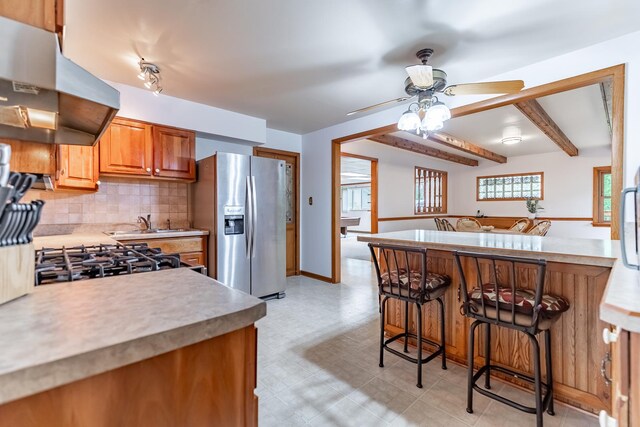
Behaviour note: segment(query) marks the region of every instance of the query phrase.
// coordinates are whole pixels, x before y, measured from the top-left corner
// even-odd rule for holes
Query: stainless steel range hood
[[[60,51],[56,34],[2,17],[0,17],[0,138],[6,138],[38,142],[80,145],[93,145],[100,137],[120,108],[120,95],[118,91],[63,56]]]

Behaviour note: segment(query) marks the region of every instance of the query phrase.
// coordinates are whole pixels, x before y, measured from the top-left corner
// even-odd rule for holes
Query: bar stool
[[[382,299],[381,308],[380,339],[380,353],[379,366],[384,367],[383,359],[385,350],[417,365],[417,387],[422,389],[422,365],[430,361],[439,355],[442,355],[442,369],[446,369],[445,336],[445,314],[442,296],[451,283],[450,277],[427,271],[427,249],[392,245],[370,243],[369,247],[373,258],[378,281],[379,295]],[[386,304],[390,297],[405,302],[404,325],[404,331],[386,340],[384,334]],[[438,343],[422,337],[422,306],[434,300],[438,302],[441,321],[441,342]],[[417,334],[409,333],[408,314],[410,303],[416,305],[417,319]],[[408,338],[413,338],[417,340],[417,358],[408,356]],[[437,350],[423,359],[422,355],[422,342],[433,345]],[[400,338],[404,338],[404,353],[396,350],[388,345]]]
[[[470,326],[468,356],[468,393],[467,412],[473,413],[473,390],[522,411],[536,415],[537,426],[543,426],[543,411],[554,416],[553,393],[553,383],[550,328],[569,307],[568,301],[563,297],[544,293],[546,266],[546,260],[482,254],[466,252],[454,252],[461,283],[461,292],[463,296],[463,304],[461,308],[464,315],[475,320]],[[492,324],[524,333],[528,337],[532,347],[534,371],[534,377],[490,363],[491,355],[491,332],[490,328]],[[534,384],[535,407],[525,406],[490,391],[490,374],[492,370],[508,374]],[[486,325],[484,346],[485,362],[474,375],[474,334],[477,327],[482,324]],[[542,383],[540,360],[540,346],[536,335],[544,332],[546,363],[546,382]],[[531,281],[531,273],[535,273],[534,289],[524,289],[522,280]],[[485,374],[485,382],[484,389],[475,383]],[[474,287],[469,291],[469,280],[475,280]],[[462,265],[462,259],[466,259],[467,272]],[[542,387],[547,391],[542,397]],[[527,269],[526,273],[522,274],[522,269]]]

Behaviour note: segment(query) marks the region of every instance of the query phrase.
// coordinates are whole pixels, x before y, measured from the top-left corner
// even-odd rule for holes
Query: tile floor
[[[289,278],[286,299],[268,301],[267,317],[259,321],[258,368],[259,426],[266,426],[448,426],[535,426],[535,417],[518,411],[479,395],[474,395],[474,414],[466,413],[466,370],[451,362],[447,371],[440,370],[438,361],[425,365],[423,373],[424,389],[415,387],[415,366],[389,353],[385,353],[385,368],[378,368],[378,317],[377,294],[370,262],[356,259],[345,259],[343,263],[343,284],[333,285],[303,277]],[[545,426],[598,426],[597,419],[560,404],[556,404],[556,417],[545,415]],[[495,381],[495,388],[515,399],[528,403],[531,395]]]

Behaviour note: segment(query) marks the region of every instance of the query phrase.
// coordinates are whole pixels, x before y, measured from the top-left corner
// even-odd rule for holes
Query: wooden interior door
[[[163,126],[153,126],[152,134],[153,140],[154,175],[164,177],[177,178],[195,180],[195,132]]]
[[[152,148],[151,125],[133,120],[115,118],[100,140],[100,173],[107,173],[133,175],[145,175],[150,176],[152,171]]]
[[[300,275],[299,258],[299,175],[300,153],[256,147],[254,149],[254,155],[267,158],[282,160],[286,162],[285,176],[287,186],[286,191],[287,204],[286,209],[286,271],[287,276],[296,275]]]
[[[58,145],[58,166],[56,187],[60,188],[64,188],[88,190],[97,190],[99,174],[99,144],[92,146],[62,145]]]

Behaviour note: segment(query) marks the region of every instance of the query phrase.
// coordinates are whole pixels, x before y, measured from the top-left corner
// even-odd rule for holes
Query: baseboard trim
[[[332,279],[332,278],[320,275],[306,271],[302,270],[301,269],[300,273],[303,277],[304,276],[314,279],[330,283],[334,283]]]

